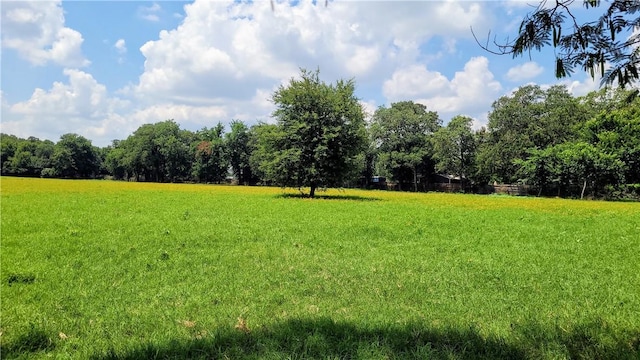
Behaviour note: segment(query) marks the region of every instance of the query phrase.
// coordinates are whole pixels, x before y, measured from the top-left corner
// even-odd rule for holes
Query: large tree
[[[545,91],[537,85],[527,85],[518,89],[511,95],[501,97],[493,103],[488,122],[489,143],[482,146],[479,150],[481,171],[487,173],[492,180],[503,182],[513,182],[518,180],[517,171],[520,166],[513,161],[526,159],[529,154],[529,149],[541,149],[568,141],[576,139],[577,135],[576,127],[586,120],[586,110],[578,101],[569,94],[564,86],[553,86]]]
[[[225,135],[225,140],[228,158],[234,175],[240,185],[250,184],[253,178],[249,161],[251,153],[249,145],[249,128],[241,121],[235,120],[231,122],[231,131]]]
[[[326,187],[341,186],[351,173],[356,157],[362,150],[366,142],[363,108],[354,94],[355,84],[353,80],[346,81],[340,80],[333,84],[327,84],[319,79],[319,70],[313,71],[301,70],[300,78],[292,78],[287,85],[281,85],[274,93],[272,99],[277,108],[273,114],[277,121],[276,139],[268,146],[273,146],[273,153],[260,164],[267,179],[281,186],[310,187],[310,197],[314,197],[317,187]]]
[[[56,175],[61,177],[84,178],[90,178],[98,174],[101,166],[97,148],[92,145],[90,140],[76,134],[69,133],[62,135],[59,141],[55,145],[52,157],[52,164]]]
[[[119,146],[124,151],[115,153],[120,163],[126,170],[129,176],[135,176],[138,181],[143,177],[145,181],[163,182],[168,181],[179,181],[187,178],[191,163],[189,148],[192,136],[190,132],[182,130],[173,119],[153,124],[144,124],[125,140],[120,142]]]
[[[259,179],[260,183],[264,185],[270,184],[278,171],[274,156],[277,150],[277,144],[278,140],[281,136],[278,125],[272,124],[260,123],[253,126],[249,129],[249,140],[248,144],[250,151],[249,163],[252,174]]]
[[[220,122],[216,126],[210,129],[204,128],[196,133],[196,140],[193,147],[194,159],[192,166],[192,174],[197,181],[221,183],[226,179],[229,163],[223,135],[224,127]]]
[[[412,183],[413,190],[417,192],[418,175],[427,175],[431,170],[431,159],[432,151],[429,137],[440,127],[440,120],[437,113],[432,111],[427,111],[426,106],[410,101],[404,101],[392,104],[389,108],[383,106],[377,109],[373,116],[371,128],[371,132],[374,143],[377,147],[379,162],[391,173],[393,178],[401,183]]]
[[[586,70],[594,77],[598,72],[602,77],[602,82],[608,84],[616,82],[622,86],[629,85],[639,79],[640,55],[640,32],[635,31],[640,24],[640,17],[636,16],[640,8],[640,0],[618,0],[606,1],[603,6],[602,0],[583,0],[583,4],[589,14],[587,15],[588,21],[580,21],[577,9],[573,5],[576,0],[542,0],[536,9],[527,15],[522,21],[516,38],[505,42],[494,41],[493,47],[489,42],[480,45],[485,49],[494,53],[511,55],[517,57],[550,46],[554,47],[556,76],[560,78],[570,75],[576,67]]]
[[[472,119],[468,117],[459,115],[452,118],[446,126],[439,129],[435,133],[432,139],[434,150],[433,156],[436,161],[436,171],[443,172],[459,176],[463,185],[466,183],[466,179],[473,173],[475,162],[475,151],[476,147],[474,134],[472,130]]]

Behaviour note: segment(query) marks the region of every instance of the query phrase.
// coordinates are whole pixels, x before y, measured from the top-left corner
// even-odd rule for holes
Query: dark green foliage
[[[56,176],[66,178],[93,178],[99,173],[101,165],[98,149],[91,145],[91,141],[77,134],[64,134],[55,145],[51,161]]]
[[[41,176],[43,171],[51,173],[56,173],[52,168],[52,157],[54,153],[54,143],[48,140],[43,141],[34,137],[30,137],[26,139],[21,139],[11,135],[0,134],[0,138],[2,165],[2,174],[9,175],[34,176]]]
[[[228,134],[221,123],[195,132],[181,129],[173,120],[143,125],[125,140],[114,140],[110,146],[98,150],[87,138],[74,134],[64,134],[58,143],[31,137],[24,139],[0,133],[1,168],[3,175],[42,177],[89,178],[108,175],[112,178],[141,181],[222,183],[232,175],[239,184],[310,187],[313,195],[318,187],[370,187],[369,181],[377,174],[398,183],[400,189],[425,190],[428,177],[436,172],[461,176],[465,190],[490,191],[491,182],[531,185],[539,195],[617,199],[640,198],[640,99],[638,90],[605,89],[577,98],[570,95],[566,87],[559,85],[544,89],[536,85],[524,86],[494,102],[487,127],[473,131],[471,118],[457,115],[443,128],[437,114],[409,100],[377,109],[367,130],[364,125],[362,109],[354,95],[354,81],[344,81],[328,84],[320,81],[318,72],[303,71],[301,80],[294,80],[274,93],[276,124],[258,124],[249,128],[242,121],[233,120]]]
[[[117,178],[121,178],[161,182],[172,182],[186,180],[189,176],[191,160],[190,144],[193,140],[193,133],[180,129],[177,123],[172,120],[168,120],[160,123],[143,125],[125,140],[115,141],[105,156],[105,168]]]
[[[302,187],[310,187],[310,196],[314,197],[317,187],[341,187],[350,176],[356,176],[353,171],[357,155],[361,153],[365,145],[366,138],[362,108],[354,94],[355,85],[353,81],[340,80],[330,85],[319,80],[319,71],[314,72],[302,70],[300,79],[291,79],[287,86],[281,86],[273,95],[273,101],[277,108],[273,115],[277,121],[276,128],[268,132],[267,139],[258,140],[257,145],[265,150],[270,148],[271,152],[261,151],[259,157],[263,157],[259,164],[260,171],[267,180],[281,186]]]
[[[249,128],[241,121],[235,120],[231,122],[231,131],[225,135],[225,139],[229,161],[231,167],[234,175],[239,184],[244,185],[255,183],[254,177],[251,170],[250,161],[250,157],[251,153],[249,145]]]
[[[371,136],[377,149],[378,160],[385,169],[391,173],[393,179],[405,185],[411,184],[414,191],[418,191],[418,178],[423,178],[429,175],[433,170],[433,165],[431,158],[433,151],[431,147],[430,138],[439,127],[441,122],[436,112],[428,111],[424,105],[408,101],[391,104],[391,108],[379,107],[373,116],[371,128]]]
[[[201,182],[220,183],[224,181],[227,175],[228,164],[227,149],[224,142],[223,133],[224,128],[222,124],[218,123],[216,127],[209,129],[205,128],[196,133],[196,139],[193,150],[194,156],[191,173],[195,180]]]
[[[249,161],[252,173],[259,177],[263,185],[271,185],[273,181],[269,179],[275,178],[278,168],[273,155],[277,150],[277,141],[281,135],[278,126],[274,124],[266,124],[262,123],[251,127],[249,135],[249,146],[251,150]]]
[[[30,284],[34,283],[36,278],[34,274],[29,273],[25,274],[21,273],[11,273],[6,276],[6,281],[9,286],[11,286],[15,284]]]
[[[10,174],[10,160],[14,157],[17,146],[20,140],[17,136],[0,133],[0,167],[2,174]]]
[[[640,98],[637,98],[629,103],[624,102],[619,104],[615,109],[608,111],[602,111],[593,118],[585,123],[582,129],[581,134],[584,140],[592,144],[602,151],[614,155],[624,163],[623,176],[626,183],[640,183]]]
[[[582,102],[586,113],[594,114],[590,120],[582,122],[575,127],[575,140],[546,146],[532,147],[526,150],[528,155],[512,163],[519,168],[519,176],[523,180],[538,187],[541,194],[585,197],[585,192],[597,197],[619,197],[628,190],[621,191],[616,189],[628,188],[625,184],[632,184],[640,181],[638,166],[638,160],[640,153],[640,100],[629,100],[629,92],[619,91],[603,91],[583,97]]]
[[[489,113],[488,134],[488,144],[479,148],[481,154],[480,171],[489,175],[492,181],[508,183],[514,183],[518,181],[518,166],[514,161],[528,158],[529,149],[541,149],[575,139],[577,135],[576,126],[586,120],[586,111],[581,107],[576,99],[570,96],[565,86],[554,86],[545,91],[536,85],[528,85],[520,88],[512,95],[502,97],[492,104],[493,110]]]
[[[498,51],[491,51],[488,44],[482,47],[497,54],[510,54],[517,57],[552,46],[556,55],[555,64],[557,78],[569,76],[578,68],[588,71],[593,78],[597,74],[602,75],[602,84],[612,84],[616,81],[621,87],[633,85],[639,78],[640,54],[637,50],[640,40],[640,35],[635,30],[640,23],[640,19],[637,14],[640,9],[640,0],[613,0],[602,4],[601,0],[584,0],[584,6],[591,13],[596,13],[596,19],[581,23],[571,7],[574,0],[558,0],[549,2],[543,0],[536,9],[522,20],[516,39],[500,45],[496,43]]]
[[[473,119],[463,116],[456,116],[448,123],[446,127],[442,127],[436,131],[432,139],[434,150],[434,159],[436,162],[436,170],[441,173],[458,175],[463,182],[475,172],[475,163],[476,139],[471,128]]]

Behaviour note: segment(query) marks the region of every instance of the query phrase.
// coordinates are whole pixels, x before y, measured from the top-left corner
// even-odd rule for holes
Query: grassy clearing
[[[469,195],[421,194],[362,191],[331,191],[314,200],[295,197],[295,192],[270,188],[1,178],[1,348],[3,358],[91,358],[95,359],[182,358],[532,358],[640,358],[640,204]]]

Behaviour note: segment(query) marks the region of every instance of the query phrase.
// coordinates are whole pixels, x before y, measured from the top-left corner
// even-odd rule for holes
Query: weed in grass
[[[251,331],[248,326],[247,323],[246,319],[245,319],[242,317],[238,317],[237,322],[237,324],[233,327],[243,333],[250,333]]]
[[[29,273],[25,274],[21,273],[11,273],[6,276],[6,281],[9,286],[11,286],[15,284],[31,284],[35,282],[36,278],[37,277],[33,274]]]

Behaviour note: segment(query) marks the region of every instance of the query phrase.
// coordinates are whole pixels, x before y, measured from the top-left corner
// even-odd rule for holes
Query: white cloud
[[[304,0],[296,5],[277,3],[273,12],[267,2],[196,1],[185,7],[185,18],[181,25],[173,30],[160,32],[158,40],[146,42],[140,49],[146,59],[144,72],[135,86],[130,89],[143,100],[162,99],[166,101],[189,98],[195,102],[207,98],[245,99],[257,88],[264,88],[297,74],[299,67],[314,69],[320,65],[322,77],[329,80],[355,77],[360,81],[383,81],[385,74],[399,64],[411,64],[419,54],[419,45],[435,36],[446,36],[445,47],[446,51],[455,51],[455,36],[470,37],[469,24],[485,24],[487,16],[478,3],[449,1],[443,2],[367,2],[333,2],[327,7]],[[453,15],[458,21],[449,21]]]
[[[124,39],[118,39],[114,45],[115,48],[118,53],[122,54],[127,52],[126,44]]]
[[[565,84],[569,92],[574,96],[582,96],[588,94],[589,92],[596,91],[600,89],[600,85],[601,77],[591,78],[590,76],[586,76],[582,81],[574,80],[564,80],[559,83]]]
[[[398,70],[393,73],[392,77],[384,82],[383,89],[383,93],[389,101],[397,101],[408,98],[412,99],[423,96],[434,96],[445,91],[449,91],[449,80],[439,72],[435,72],[429,71],[424,65],[415,64]]]
[[[391,79],[385,82],[385,95],[389,101],[406,100],[413,100],[427,106],[429,110],[437,111],[442,119],[446,122],[452,117],[459,114],[467,115],[477,119],[485,117],[490,105],[500,94],[502,88],[488,68],[488,60],[484,57],[476,57],[469,60],[465,65],[463,70],[455,73],[453,79],[449,80],[439,72],[427,70],[425,66],[415,65],[400,69],[393,74]]]
[[[2,2],[1,10],[2,36],[2,47],[16,50],[20,56],[35,65],[45,65],[50,62],[67,67],[77,67],[86,66],[91,63],[83,56],[81,49],[83,38],[79,32],[64,26],[65,20],[60,1],[36,1],[32,2],[20,1]]]
[[[370,121],[371,118],[377,109],[377,107],[375,101],[371,100],[367,101],[362,101],[361,99],[360,104],[364,111],[366,121]]]
[[[138,13],[141,18],[148,21],[154,22],[158,22],[160,19],[159,14],[162,10],[161,6],[157,3],[154,2],[151,6],[140,6],[138,9]]]
[[[174,119],[184,128],[193,130],[237,119],[247,122],[270,121],[274,106],[269,99],[276,88],[298,74],[300,67],[314,69],[320,66],[322,80],[331,81],[355,77],[359,91],[367,90],[365,98],[374,99],[382,87],[386,98],[398,100],[417,99],[445,115],[450,112],[475,114],[481,106],[488,108],[493,95],[501,88],[488,70],[486,58],[474,58],[451,79],[417,61],[422,58],[421,47],[435,37],[443,40],[442,52],[456,53],[461,40],[472,38],[468,26],[486,27],[492,16],[480,3],[451,1],[434,2],[332,2],[328,7],[305,0],[295,4],[278,2],[273,12],[268,2],[197,1],[185,6],[185,16],[177,28],[160,31],[157,38],[146,43],[139,48],[145,59],[143,71],[136,82],[116,92],[118,97],[113,96],[88,73],[77,70],[64,70],[69,82],[55,82],[49,90],[36,89],[30,99],[6,106],[7,118],[3,115],[3,128],[8,127],[19,136],[34,135],[54,140],[65,132],[78,132],[103,147],[112,139],[123,139],[144,123]],[[152,20],[158,19],[163,10],[157,2],[138,9],[138,16]],[[113,44],[115,53],[125,54],[128,46],[123,38]],[[379,98],[360,102],[372,114]]]
[[[509,69],[505,77],[510,81],[515,82],[519,82],[532,79],[536,77],[544,72],[544,68],[538,65],[536,62],[531,61],[520,65],[515,66]]]
[[[37,88],[28,100],[10,105],[3,105],[3,131],[25,137],[30,136],[37,136],[54,140],[62,134],[72,132],[86,136],[96,134],[106,134],[105,126],[109,124],[111,133],[119,132],[120,128],[110,127],[114,120],[124,121],[123,117],[117,114],[128,109],[130,104],[126,101],[116,98],[109,97],[105,86],[99,83],[89,74],[76,69],[65,69],[64,73],[69,79],[69,83],[55,82],[49,90]]]

